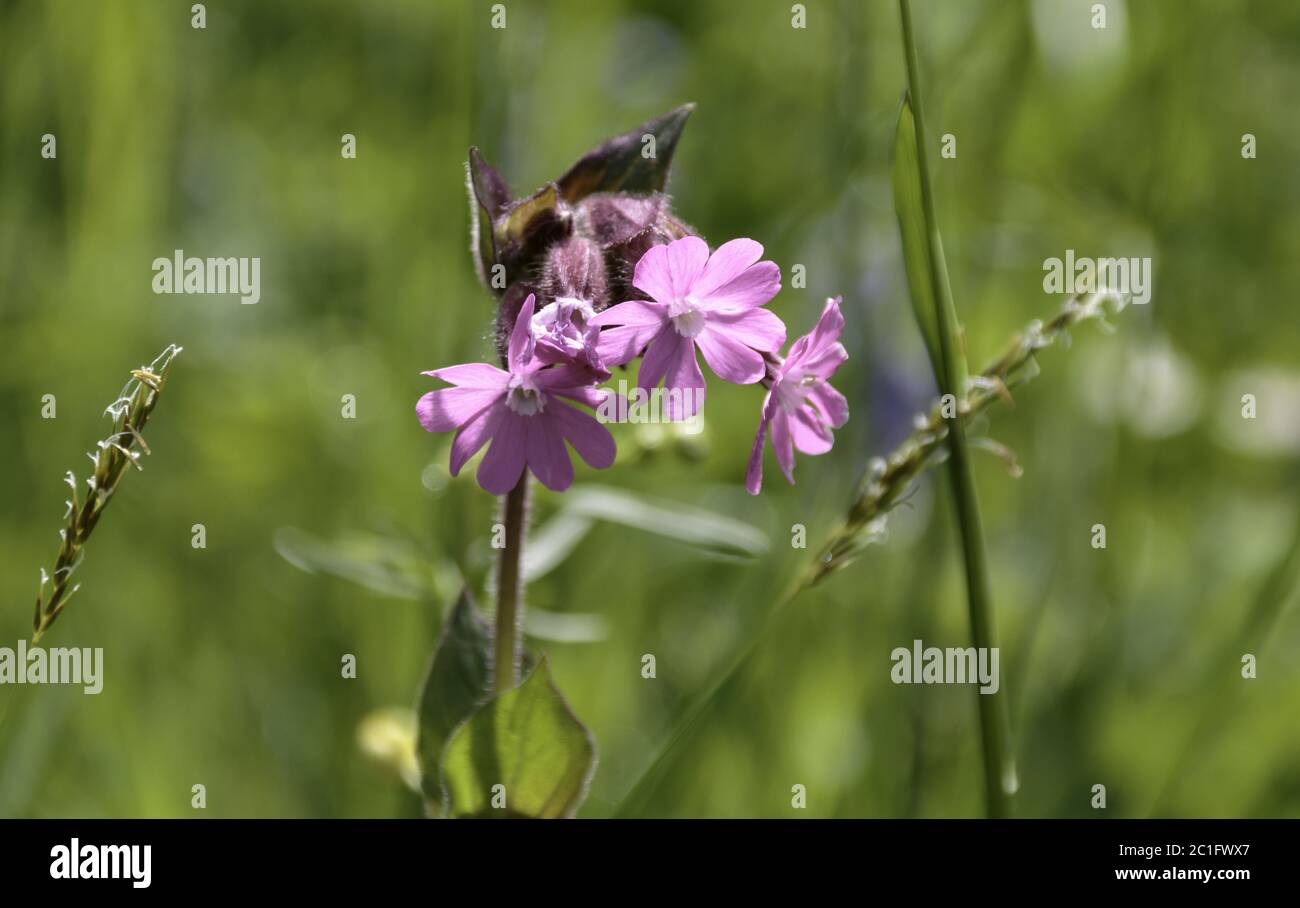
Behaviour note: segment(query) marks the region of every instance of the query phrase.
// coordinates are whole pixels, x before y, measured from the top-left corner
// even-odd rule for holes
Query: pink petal
[[[506,408],[497,410],[499,415],[489,448],[478,468],[477,479],[481,487],[495,495],[505,495],[518,484],[526,463],[527,432],[525,422],[529,417],[521,416]]]
[[[479,451],[496,432],[500,421],[508,409],[503,406],[494,406],[483,410],[465,424],[455,436],[451,447],[450,460],[450,474],[455,477],[471,457]]]
[[[799,368],[802,373],[814,375],[823,379],[831,377],[841,364],[848,359],[848,355],[842,344],[833,341],[820,350],[806,353],[799,358]]]
[[[777,295],[781,288],[780,271],[774,262],[764,261],[753,265],[726,284],[712,291],[707,296],[695,295],[706,309],[737,309],[761,306]]]
[[[690,293],[691,288],[703,271],[709,258],[708,244],[701,238],[694,236],[686,236],[668,244],[666,261],[669,275],[675,298],[683,297]]]
[[[633,278],[633,286],[639,289],[651,298],[666,304],[674,299],[667,261],[667,245],[655,245],[646,251],[638,261],[634,269]]]
[[[702,299],[737,277],[761,258],[763,251],[762,245],[751,239],[741,238],[732,240],[719,246],[710,257],[699,279],[695,281],[691,289],[691,295]]]
[[[763,356],[735,338],[724,328],[717,327],[711,322],[707,322],[695,341],[713,372],[725,380],[739,384],[750,384],[758,381],[764,376],[766,368]]]
[[[771,430],[774,453],[782,472],[790,483],[794,484],[793,470],[794,466],[794,453],[788,417],[787,413],[778,406],[771,423]]]
[[[667,244],[651,247],[639,260],[634,270],[633,285],[642,290],[661,303],[667,303],[687,295],[693,283],[702,272],[709,258],[708,245],[700,237],[687,236]]]
[[[423,427],[430,432],[447,432],[462,426],[484,409],[503,399],[503,391],[499,388],[454,387],[430,392],[422,396],[417,403],[416,412]]]
[[[841,298],[837,297],[827,300],[819,319],[811,335],[811,352],[818,352],[824,350],[830,345],[838,341],[844,326],[844,319],[840,309]]]
[[[509,373],[494,366],[483,363],[468,363],[424,372],[420,374],[428,375],[458,386],[481,388],[504,388],[509,379]]]
[[[801,407],[793,414],[790,424],[792,440],[796,449],[804,454],[813,455],[823,454],[831,450],[833,443],[833,435],[809,407]]]
[[[598,358],[607,366],[622,365],[637,357],[667,320],[667,307],[656,303],[634,300],[619,304],[601,312],[590,323],[595,326],[617,325],[621,327],[607,327],[600,332],[596,346]]]
[[[839,428],[845,424],[849,417],[849,410],[846,398],[837,390],[826,382],[820,382],[809,393],[809,398],[821,411],[827,423],[834,428]]]
[[[758,427],[748,463],[746,477],[746,489],[752,495],[756,495],[760,492],[762,484],[762,466],[764,446],[769,426],[775,411],[776,406],[770,389],[764,398]]]
[[[586,413],[556,401],[550,401],[544,415],[552,421],[562,435],[589,466],[599,469],[607,468],[613,464],[616,454],[616,446],[612,435],[598,420]]]
[[[590,387],[608,378],[608,372],[596,372],[588,366],[573,364],[565,364],[549,368],[541,369],[533,373],[533,381],[538,388],[549,393],[566,394]]]
[[[648,344],[638,375],[638,386],[647,391],[657,386],[677,359],[679,347],[690,346],[692,359],[694,355],[693,341],[679,334],[671,324],[665,324]]]
[[[705,382],[695,354],[695,344],[683,337],[684,342],[678,346],[676,359],[669,366],[665,379],[665,388],[668,393],[662,404],[662,411],[669,421],[680,421],[693,417],[703,405],[706,393]]]
[[[622,325],[641,325],[645,326],[660,325],[667,319],[667,309],[665,305],[649,301],[629,300],[606,309],[599,313],[591,320],[590,324],[603,327]]]
[[[638,357],[659,331],[660,325],[645,326],[637,325],[604,329],[600,334],[596,349],[599,357],[606,366],[610,367],[625,364]]]
[[[508,361],[511,372],[521,372],[532,358],[535,341],[531,325],[534,312],[535,296],[530,293],[524,302],[517,317],[508,346]]]
[[[549,412],[524,419],[526,434],[526,460],[530,469],[546,487],[554,491],[565,491],[573,482],[573,466],[558,426],[549,416]],[[551,406],[563,406],[553,402]]]
[[[810,342],[810,335],[803,335],[795,340],[784,360],[783,371],[794,371],[802,362],[807,352]]]
[[[600,389],[588,386],[580,388],[560,388],[551,390],[551,394],[561,396],[585,405],[594,409],[599,408],[609,396],[617,396],[613,391],[606,389]]]
[[[800,338],[792,348],[788,360],[799,365],[802,370],[826,379],[847,357],[847,352],[838,341],[844,325],[844,320],[839,307],[840,301],[839,297],[828,299],[818,320],[812,331]]]
[[[708,326],[722,330],[741,343],[760,351],[777,352],[784,343],[786,336],[786,328],[781,319],[768,309],[759,307],[750,309],[727,312],[710,312],[707,317]]]

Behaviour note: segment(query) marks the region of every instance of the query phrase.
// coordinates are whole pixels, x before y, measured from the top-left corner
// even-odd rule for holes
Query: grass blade
[[[927,317],[922,313],[927,307],[933,311],[932,327],[939,356],[936,376],[942,394],[952,394],[958,401],[964,394],[965,372],[959,331],[943,259],[925,151],[926,145],[918,60],[912,25],[909,0],[899,0],[909,89],[899,120],[899,138],[895,149],[911,156],[895,161],[896,187],[903,178],[915,179],[917,186],[901,194],[901,201],[913,206],[906,215],[900,211],[900,225],[910,223],[913,234],[919,230],[914,223],[919,216],[925,227],[927,276],[919,274],[919,264],[907,268],[914,308],[924,327]],[[962,414],[956,408],[948,421],[950,458],[948,464],[958,528],[961,539],[973,643],[979,649],[993,649],[998,645],[982,526]],[[1011,811],[1011,798],[1018,786],[1011,750],[1006,687],[1005,683],[993,694],[976,693],[981,730],[987,812],[994,817],[1008,816]],[[909,258],[919,260],[920,252],[913,250]]]
[[[910,95],[905,93],[897,120],[892,178],[896,212],[900,229],[902,252],[914,313],[940,387],[961,387],[966,377],[964,353],[958,351],[959,372],[955,377],[948,375],[939,334],[938,310],[941,305],[947,310],[949,320],[956,325],[956,320],[941,241],[936,226],[928,219],[922,194],[921,159],[918,149],[916,127]],[[936,276],[941,292],[937,299],[932,289],[932,276]],[[933,256],[931,250],[931,234],[933,234]]]

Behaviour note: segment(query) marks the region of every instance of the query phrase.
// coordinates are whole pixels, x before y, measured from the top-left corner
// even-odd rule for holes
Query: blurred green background
[[[795,337],[809,329],[826,296],[843,292],[850,360],[836,378],[853,411],[829,456],[801,459],[791,488],[769,459],[762,497],[747,497],[742,480],[762,394],[712,380],[706,433],[689,440],[619,428],[619,463],[601,475],[580,466],[578,483],[708,510],[751,526],[771,542],[762,558],[728,560],[661,534],[601,520],[527,596],[551,621],[529,645],[551,655],[556,680],[599,741],[600,763],[583,816],[610,814],[683,712],[758,631],[782,588],[838,520],[868,458],[897,444],[933,391],[908,305],[888,175],[894,123],[905,78],[895,3],[808,1],[806,30],[791,28],[791,3],[507,1],[507,28],[493,31],[488,2],[207,2],[207,29],[192,29],[188,2],[0,2],[0,596],[0,646],[27,636],[39,567],[53,564],[67,468],[86,474],[83,452],[109,429],[101,413],[128,373],[171,342],[185,346],[150,428],[144,474],[130,476],[87,548],[79,594],[45,642],[105,648],[105,689],[0,687],[0,816],[191,816],[191,785],[207,786],[207,816],[418,816],[419,800],[358,745],[358,727],[374,710],[412,705],[442,617],[463,575],[482,597],[495,506],[469,472],[447,479],[447,437],[426,435],[413,416],[426,368],[487,358],[492,307],[470,264],[463,161],[475,143],[522,194],[556,176],[592,144],[688,100],[699,103],[678,149],[670,186],[677,212],[712,242],[754,236],[787,275],[774,307]],[[1025,473],[1015,480],[994,456],[976,461],[1020,771],[1020,815],[1090,816],[1091,785],[1107,785],[1109,815],[1300,816],[1300,626],[1285,583],[1259,592],[1294,540],[1300,433],[1300,330],[1292,300],[1300,279],[1300,6],[1285,0],[1106,0],[1107,28],[1095,31],[1085,0],[915,2],[936,193],[954,291],[973,365],[985,362],[1018,327],[1060,305],[1042,291],[1042,261],[1053,255],[1151,255],[1156,265],[1154,300],[1041,355],[1042,374],[975,428],[1014,448]],[[969,630],[945,483],[925,482],[893,519],[888,540],[782,612],[696,734],[677,749],[645,812],[665,816],[978,816],[982,809],[978,735],[971,689],[892,685],[889,651],[918,637],[935,646],[965,645]],[[262,302],[151,293],[151,260],[180,248],[190,255],[261,257]],[[541,491],[534,522],[553,520],[568,499]],[[1243,652],[1259,657],[1258,679],[1239,678]],[[1258,419],[1241,419],[1243,393],[1258,395]],[[807,525],[809,550],[789,546],[794,523]],[[807,811],[790,809],[793,784],[807,786]],[[957,137],[956,159],[937,157],[942,134]],[[807,290],[788,286],[793,264],[807,266]],[[357,160],[340,158],[342,134],[357,136]],[[1090,547],[1093,523],[1107,525],[1108,548]],[[342,654],[358,657],[357,679],[341,678]],[[1242,159],[1242,134],[1257,136],[1258,158]],[[43,394],[57,396],[57,419],[41,419]],[[343,394],[356,395],[357,419],[340,418]],[[44,133],[57,136],[57,159],[40,157]],[[656,654],[657,679],[640,677],[644,653]],[[207,549],[190,547],[194,523],[206,525]]]

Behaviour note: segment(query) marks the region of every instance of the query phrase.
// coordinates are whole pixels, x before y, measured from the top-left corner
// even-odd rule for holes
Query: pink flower
[[[668,391],[686,392],[669,395],[665,409],[670,420],[689,419],[704,401],[705,383],[695,353],[697,345],[712,370],[722,379],[741,384],[756,383],[765,376],[764,352],[777,351],[785,340],[785,326],[775,314],[761,307],[780,291],[780,271],[773,261],[759,261],[764,247],[750,239],[736,239],[722,245],[711,256],[704,240],[690,236],[650,248],[636,263],[632,284],[651,298],[620,303],[598,314],[591,323],[604,327],[597,348],[606,366],[625,364],[645,351],[637,386],[648,392],[663,380]]]
[[[593,388],[587,368],[569,365],[548,366],[533,356],[536,344],[531,328],[535,299],[530,293],[518,316],[508,345],[508,371],[483,363],[463,364],[422,373],[450,382],[454,387],[429,392],[419,399],[416,410],[420,423],[431,433],[458,430],[451,447],[450,473],[456,476],[469,458],[491,441],[476,475],[480,485],[492,494],[504,495],[516,486],[527,466],[547,488],[560,492],[572,485],[573,467],[564,441],[568,441],[590,467],[608,468],[615,459],[615,443],[609,432],[594,417],[561,401],[563,397],[595,408],[605,395]]]
[[[569,297],[561,297],[536,312],[531,319],[531,329],[536,339],[535,355],[539,361],[549,364],[569,363],[589,367],[592,373],[592,384],[599,384],[610,376],[601,360],[596,346],[601,328],[591,323],[596,314],[590,301]]]
[[[846,398],[826,382],[848,356],[839,339],[844,323],[838,298],[828,300],[814,329],[794,342],[789,354],[782,362],[778,357],[769,370],[771,384],[764,401],[761,418],[747,469],[746,488],[753,495],[761,490],[763,445],[770,426],[773,448],[778,462],[788,481],[793,484],[794,449],[812,456],[830,451],[833,443],[831,429],[843,426],[849,415]]]

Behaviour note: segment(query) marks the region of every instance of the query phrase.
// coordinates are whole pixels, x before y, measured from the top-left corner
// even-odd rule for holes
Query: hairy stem
[[[980,513],[961,411],[954,409],[948,420],[949,471],[963,555],[973,644],[982,650],[997,648],[997,635]],[[899,0],[910,97],[913,105],[922,200],[926,218],[930,269],[943,369],[937,369],[941,392],[960,400],[964,388],[948,386],[961,380],[959,353],[960,337],[945,298],[946,284],[937,270],[942,256],[928,168],[924,107],[920,90],[918,57],[914,38],[909,0]],[[1011,797],[1017,785],[1011,756],[1009,718],[1004,685],[992,694],[976,693],[981,729],[987,809],[989,816],[1002,817],[1011,814]]]
[[[494,691],[499,695],[517,686],[520,661],[520,629],[522,621],[520,565],[526,532],[528,485],[529,478],[526,469],[515,488],[505,496],[503,505],[504,545],[500,552],[497,568],[497,590],[498,598],[495,623]]]

